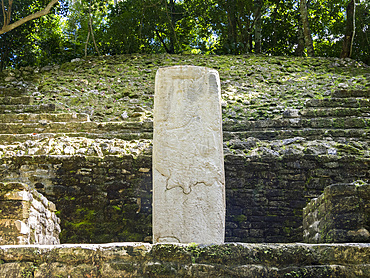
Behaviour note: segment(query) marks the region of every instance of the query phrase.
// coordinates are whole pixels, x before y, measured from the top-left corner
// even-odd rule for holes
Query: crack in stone
[[[168,184],[171,177],[171,174],[168,176],[162,173],[157,169],[154,170],[158,171],[166,180],[166,191],[176,188],[180,187],[185,195],[189,195],[192,191],[192,187],[197,185],[200,184],[204,184],[206,186],[211,186],[214,184],[207,183],[203,181],[192,183],[193,184],[188,186],[189,190],[189,192],[188,192],[184,189],[187,187],[180,185],[178,185],[173,187],[169,187],[169,184]],[[170,173],[172,172],[170,171],[169,171]],[[223,184],[222,181],[221,184]]]
[[[181,242],[179,238],[175,236],[171,235],[173,236],[161,236],[157,238],[156,237],[156,242],[160,243],[162,242],[166,243],[164,242],[173,242],[175,241],[169,240],[167,239],[174,239],[179,243]],[[166,239],[165,241],[161,241],[161,239]]]

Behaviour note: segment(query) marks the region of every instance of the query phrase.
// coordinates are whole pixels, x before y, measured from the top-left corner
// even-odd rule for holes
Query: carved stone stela
[[[204,67],[188,66],[174,66],[157,70],[155,88],[153,154],[153,243],[173,242],[186,243],[194,242],[199,243],[215,243],[219,244],[224,242],[225,222],[225,186],[222,135],[222,118],[220,100],[221,95],[218,71]]]

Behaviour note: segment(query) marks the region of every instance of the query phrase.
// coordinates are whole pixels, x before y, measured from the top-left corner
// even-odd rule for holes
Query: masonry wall
[[[131,156],[122,157],[116,156],[107,156],[103,158],[90,156],[23,156],[22,158],[16,157],[0,160],[0,174],[1,180],[9,181],[20,180],[33,186],[50,200],[56,204],[61,222],[62,231],[60,235],[61,242],[77,243],[81,242],[88,243],[126,241],[142,241],[151,234],[151,158],[145,156],[135,159]]]
[[[6,158],[0,161],[0,178],[5,181],[20,180],[29,183],[57,205],[61,222],[62,232],[60,236],[61,242],[78,243],[94,243],[124,241],[151,241],[151,191],[152,187],[151,170],[151,155],[143,155],[135,159],[131,156],[112,156],[98,157],[76,156],[30,156]],[[226,242],[298,242],[303,241],[302,217],[304,208],[311,199],[319,196],[327,185],[340,182],[349,182],[360,179],[369,179],[369,159],[351,155],[342,156],[320,155],[288,155],[277,157],[267,155],[250,157],[243,155],[225,154],[225,162],[227,207],[226,226]]]
[[[226,156],[225,165],[226,170],[227,202],[227,218],[226,237],[227,241],[258,242],[299,242],[303,240],[302,219],[302,210],[310,199],[319,196],[326,186],[338,182],[351,182],[355,178],[369,179],[369,159],[362,160],[353,156],[340,157],[303,155],[303,156],[292,155],[283,157],[279,159],[264,157],[252,159],[234,156]]]

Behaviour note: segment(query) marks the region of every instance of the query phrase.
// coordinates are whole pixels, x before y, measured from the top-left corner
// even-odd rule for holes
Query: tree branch
[[[51,9],[59,0],[52,0],[49,3],[46,7],[46,8],[33,14],[27,16],[9,25],[7,24],[3,26],[0,30],[0,35],[12,30],[29,21],[36,19],[45,15],[49,14],[49,13]],[[9,15],[9,21],[10,19],[10,13]]]
[[[171,54],[170,51],[166,45],[158,30],[156,28],[155,31],[162,44],[165,49],[166,52],[170,54]]]

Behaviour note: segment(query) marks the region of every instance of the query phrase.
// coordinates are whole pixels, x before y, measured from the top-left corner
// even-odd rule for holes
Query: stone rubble
[[[28,140],[24,142],[15,142],[10,145],[0,145],[0,158],[5,157],[31,155],[83,155],[104,157],[106,155],[116,155],[120,156],[129,155],[136,157],[141,154],[151,152],[151,140],[147,139],[133,140],[128,141],[117,139],[92,139],[81,137],[76,137],[60,136],[62,137],[46,138],[35,140]]]

